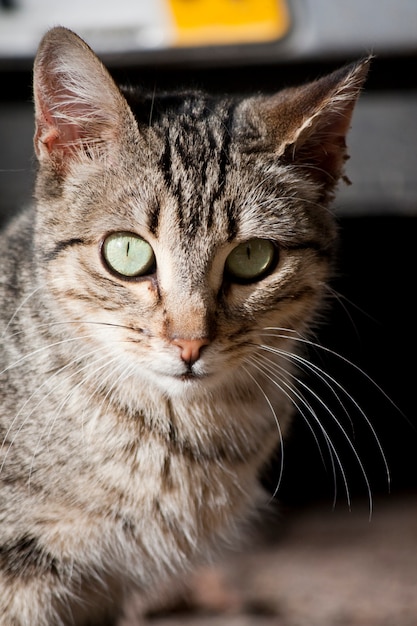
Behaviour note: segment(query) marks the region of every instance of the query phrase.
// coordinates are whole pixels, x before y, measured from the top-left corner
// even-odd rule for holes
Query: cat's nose
[[[201,349],[205,346],[209,344],[209,340],[204,338],[200,339],[187,339],[177,338],[172,340],[172,343],[177,346],[181,349],[181,357],[183,361],[190,365],[194,364],[200,357]]]

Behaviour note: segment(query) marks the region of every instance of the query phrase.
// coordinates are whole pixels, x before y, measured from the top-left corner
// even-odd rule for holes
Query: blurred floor
[[[329,503],[302,510],[281,512],[280,519],[264,530],[263,540],[243,553],[228,558],[225,564],[196,576],[186,603],[179,598],[152,612],[144,619],[131,617],[125,624],[144,624],[152,626],[278,626],[416,626],[417,620],[417,493],[377,499],[371,520],[367,503],[355,503],[351,512],[339,510],[333,511]]]

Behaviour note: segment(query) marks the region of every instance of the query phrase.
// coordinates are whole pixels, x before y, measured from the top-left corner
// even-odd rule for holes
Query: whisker
[[[315,348],[329,354],[334,357],[345,363],[355,370],[367,380],[378,392],[382,394],[387,401],[405,418],[406,417],[401,410],[384,390],[360,367],[346,357],[327,347],[302,337],[296,337],[277,334],[271,334],[261,333],[264,335],[273,337],[289,339],[289,338]],[[279,328],[275,329],[274,327],[267,327],[263,330],[282,330]]]
[[[276,354],[290,362],[295,363],[304,370],[313,374],[330,390],[337,401],[351,421],[345,405],[335,389],[337,389],[349,400],[361,416],[372,434],[382,458],[387,476],[388,489],[390,488],[391,478],[387,459],[375,429],[366,414],[350,393],[333,377],[313,362],[298,354],[281,349],[274,346],[259,344],[259,348],[272,354]],[[366,485],[367,489],[370,507],[370,515],[371,517],[373,508],[370,484],[364,465],[351,439],[340,421],[335,414],[330,408],[314,390],[305,384],[302,380],[298,380],[297,384],[305,389],[324,408],[326,412],[332,419],[347,442],[357,462]],[[350,361],[344,357],[327,348],[303,338],[274,333],[273,334],[263,333],[266,336],[288,339],[295,341],[300,341],[306,344],[321,348],[338,357],[350,365]],[[362,370],[353,364],[352,365],[362,373]],[[272,362],[275,367],[279,368],[278,364]],[[268,328],[264,330],[272,330],[274,329]]]
[[[48,351],[52,348],[62,345],[70,343],[75,343],[84,339],[89,339],[97,336],[94,334],[87,334],[75,337],[71,337],[51,343],[47,344],[44,346],[24,355],[9,365],[0,372],[0,376],[13,369],[22,363],[44,352]]]
[[[119,363],[118,368],[122,371],[119,375],[113,382],[107,391],[105,395],[98,406],[95,412],[96,417],[104,407],[105,402],[110,403],[110,396],[115,388],[123,377],[125,380],[130,376],[134,369],[134,365],[132,363],[126,371],[124,364]],[[104,387],[108,380],[116,373],[113,369],[105,378],[101,377],[97,382],[97,387]],[[114,358],[110,363],[114,362],[118,359]],[[93,425],[90,421],[90,428],[91,430]],[[84,429],[84,421],[82,417],[82,423]],[[93,393],[90,396],[91,399],[93,397]],[[85,409],[83,412],[83,417],[85,414]]]
[[[283,437],[282,432],[277,415],[271,402],[259,383],[246,367],[242,365],[242,368],[256,385],[265,399],[270,409],[274,419],[277,429],[279,437],[281,455],[280,453],[280,469],[277,484],[271,497],[271,502],[278,492],[282,481],[284,461],[284,456]]]
[[[90,362],[75,371],[65,380],[63,380],[39,401],[29,414],[22,425],[29,419],[35,410],[41,405],[44,400],[61,387],[68,382],[68,380],[74,376],[77,376],[86,369],[94,366],[105,359],[105,363],[100,368],[93,370],[71,389],[62,400],[57,408],[56,413],[50,423],[48,434],[45,441],[48,441],[51,435],[53,427],[60,415],[66,403],[76,391],[79,388],[83,385],[92,377],[96,375],[98,371],[109,365],[116,360],[116,356],[112,361],[108,361],[108,355],[106,354],[92,362]],[[28,486],[30,487],[30,480],[33,469],[34,461],[41,442],[44,436],[48,423],[47,423],[44,428],[38,439],[37,445],[32,455],[32,461],[29,470]],[[53,377],[61,374],[68,366],[72,366],[76,360],[75,359],[62,368],[51,377],[47,379],[44,384],[49,383]],[[86,357],[103,349],[101,348],[83,356]]]
[[[362,408],[350,393],[333,377],[313,362],[308,360],[300,355],[286,352],[272,346],[263,345],[262,348],[271,352],[277,351],[277,353],[296,362],[306,369],[313,373],[326,384],[338,400],[348,417],[349,416],[343,403],[335,391],[332,385],[336,386],[349,400],[364,420],[372,435],[377,446],[383,462],[387,479],[388,489],[390,489],[391,481],[391,475],[387,459],[382,446],[375,429],[372,423]],[[300,337],[291,337],[295,341],[300,341],[307,345],[319,348],[346,363],[366,378],[389,401],[403,415],[396,405],[374,380],[368,375],[358,366],[342,355],[326,347],[319,344]],[[278,337],[286,337],[282,335],[271,335]]]
[[[41,288],[42,287],[38,287],[35,289],[23,299],[15,310],[13,314],[8,321],[5,327],[1,336],[2,340],[6,335],[7,331],[13,321],[16,317],[19,312],[23,307]]]
[[[368,495],[370,510],[370,517],[372,516],[373,504],[372,492],[369,480],[363,463],[353,443],[346,430],[334,413],[330,408],[315,391],[300,379],[298,379],[297,384],[304,388],[320,404],[338,427],[354,456],[358,464],[366,486]],[[343,470],[343,480],[346,490],[347,488],[347,479]],[[333,450],[335,450],[334,446],[331,442],[330,438],[327,438]],[[288,361],[291,361],[293,355],[287,354]],[[382,451],[383,458],[386,466],[387,467],[385,456]],[[375,438],[381,451],[382,450],[379,444],[379,440]],[[285,354],[281,351],[280,355],[285,357]],[[350,499],[348,496],[348,503],[350,509]],[[322,426],[318,420],[318,423],[322,429]],[[338,466],[342,469],[340,462]]]
[[[355,401],[353,397],[337,380],[316,364],[299,354],[286,351],[269,345],[260,344],[257,346],[268,352],[277,354],[290,362],[296,362],[299,368],[304,371],[313,373],[325,386],[331,393],[345,414],[351,425],[352,431],[354,431],[354,427],[353,422],[345,405],[333,386],[334,385],[339,388],[342,393],[346,396],[363,416],[366,420],[366,416],[361,407]]]
[[[48,322],[37,324],[32,326],[32,330],[44,329],[57,327],[62,326],[70,326],[74,325],[78,326],[85,325],[98,326],[102,326],[112,328],[130,330],[135,331],[139,331],[135,327],[122,324],[118,324],[109,322],[96,321],[82,320],[81,321],[75,320],[68,320],[70,321]],[[26,332],[26,330],[22,330],[12,333],[7,337],[11,338],[18,336]]]
[[[320,429],[324,437],[329,454],[335,486],[334,503],[336,500],[337,494],[336,475],[333,455],[338,456],[329,436],[321,423],[317,414],[314,408],[298,390],[297,386],[301,381],[294,374],[263,355],[258,355],[257,357],[253,356],[264,370],[269,372],[271,375],[276,376],[275,367],[280,371],[280,381],[288,388],[288,393],[279,387],[290,400],[293,405],[303,418],[315,441],[324,467],[326,468],[326,464],[318,438],[308,417],[308,414],[312,416]],[[341,473],[343,474],[343,468],[338,458]],[[272,383],[277,384],[276,379],[274,380],[268,376]],[[299,403],[304,406],[308,413],[306,414]],[[295,382],[289,382],[290,379]],[[291,396],[295,396],[296,400]]]
[[[334,300],[338,303],[345,313],[349,320],[353,328],[356,330],[356,326],[354,321],[348,309],[347,305],[348,305],[376,324],[380,324],[378,320],[363,309],[354,302],[346,297],[345,295],[337,291],[328,284],[324,283],[324,287],[329,293]]]
[[[115,357],[109,361],[106,354],[101,358],[96,360],[93,364],[89,363],[75,372],[74,374],[78,374],[82,371],[103,360],[106,359],[106,362],[100,367],[91,372],[72,388],[61,401],[56,413],[50,422],[45,441],[48,442],[52,434],[53,429],[63,410],[65,405],[76,392],[80,388],[87,382],[97,375],[99,371],[107,367],[117,361],[117,357]],[[28,484],[30,487],[30,477],[33,470],[33,465],[40,443],[44,437],[48,425],[47,424],[38,439],[37,447],[32,456],[32,463],[29,472],[29,477]],[[115,374],[113,369],[105,378],[101,378],[97,381],[99,386],[100,386]],[[99,411],[95,410],[93,414],[97,415]],[[82,421],[82,430],[84,433],[83,424],[83,418]],[[90,399],[94,396],[91,393]],[[85,409],[82,414],[85,415]],[[119,380],[120,376],[116,379]],[[99,405],[102,406],[103,402]]]
[[[15,415],[6,432],[0,447],[0,453],[3,449],[6,441],[18,419],[23,412],[25,408],[42,389],[45,386],[51,382],[51,380],[73,365],[81,357],[77,357],[59,369],[50,376],[29,396],[28,396]],[[63,380],[59,385],[50,390],[47,394],[43,396],[36,405],[32,407],[30,413],[25,418],[15,433],[6,451],[0,467],[0,474],[2,471],[9,452],[19,434],[36,409],[40,406],[49,395],[56,392],[59,387],[64,384]],[[98,348],[82,356],[87,357],[103,349],[102,348]],[[72,373],[71,377],[77,374],[78,371]],[[87,368],[90,364],[83,366]]]
[[[332,473],[334,481],[334,507],[337,499],[337,491],[336,474],[334,462],[335,457],[340,470],[344,485],[348,506],[350,509],[351,503],[350,493],[346,476],[341,460],[334,445],[320,421],[315,411],[302,395],[297,392],[292,385],[280,379],[280,383],[276,378],[273,378],[266,373],[265,366],[256,368],[277,387],[291,402],[304,418],[305,422],[310,430],[317,444],[322,460],[324,461],[318,441],[317,437],[307,416],[301,407],[294,399],[291,394],[295,396],[301,404],[305,406],[310,414],[315,420],[323,435],[327,445],[332,468]],[[281,382],[288,386],[289,392],[282,388]],[[270,373],[275,375],[275,371]],[[277,494],[275,490],[274,495]]]

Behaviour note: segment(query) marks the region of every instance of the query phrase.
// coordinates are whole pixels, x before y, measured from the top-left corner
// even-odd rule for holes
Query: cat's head
[[[328,206],[346,159],[345,137],[355,102],[367,72],[368,60],[352,65],[308,85],[266,97],[216,98],[197,92],[151,95],[132,90],[120,90],[99,60],[83,41],[67,29],[55,28],[46,35],[39,48],[34,73],[36,116],[35,150],[38,158],[36,252],[41,284],[55,329],[68,335],[67,349],[112,366],[115,380],[124,373],[159,386],[167,394],[226,382],[237,372],[253,367],[251,356],[265,340],[265,328],[285,329],[275,334],[303,333],[321,301],[333,250],[335,228]],[[288,340],[274,338],[275,345]]]

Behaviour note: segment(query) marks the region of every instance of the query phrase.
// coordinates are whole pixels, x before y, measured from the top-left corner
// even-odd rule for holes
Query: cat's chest
[[[54,467],[54,481],[49,483],[49,489],[58,501],[75,501],[80,508],[94,514],[110,516],[124,510],[140,511],[141,518],[148,510],[152,512],[156,502],[170,502],[169,506],[173,511],[177,500],[191,507],[209,494],[220,502],[223,496],[214,495],[227,490],[224,486],[229,474],[237,475],[250,456],[244,425],[236,428],[234,414],[239,413],[239,405],[232,410],[228,406],[217,408],[204,400],[184,401],[176,408],[154,393],[153,402],[149,394],[142,393],[140,406],[127,408],[93,401],[91,397],[81,398],[81,392],[76,401],[50,411],[53,416],[39,429],[42,415],[35,415],[32,423],[22,424],[22,428],[33,429],[32,435],[36,442],[31,455],[30,481],[34,487]]]
[[[220,453],[195,454],[192,450],[171,446],[158,435],[143,436],[140,443],[120,434],[113,441],[113,450],[109,440],[105,446],[98,428],[94,439],[84,441],[83,462],[66,472],[66,482],[57,487],[54,507],[49,504],[46,510],[38,509],[39,517],[51,516],[51,511],[56,511],[47,526],[43,525],[45,540],[52,552],[68,554],[68,559],[86,562],[93,570],[103,567],[115,572],[120,566],[120,577],[130,571],[134,580],[145,580],[149,569],[156,573],[168,562],[170,568],[178,569],[202,548],[205,553],[213,539],[236,534],[235,520],[253,506],[254,492],[259,491],[256,482],[246,463],[241,462],[233,465]]]
[[[168,401],[154,389],[135,386],[111,403],[106,391],[95,395],[88,386],[74,385],[73,380],[63,375],[54,379],[55,386],[60,385],[61,394],[57,400],[47,385],[42,388],[42,400],[23,412],[16,428],[34,443],[19,470],[25,492],[33,493],[33,507],[26,508],[28,517],[36,517],[36,532],[41,532],[41,545],[48,546],[53,556],[63,554],[66,560],[88,563],[92,569],[106,569],[135,572],[135,578],[146,578],[146,568],[158,573],[165,563],[176,570],[200,548],[222,537],[235,534],[235,521],[256,505],[258,492],[256,467],[260,467],[278,440],[277,428],[269,406],[260,393],[255,401],[250,390],[220,388],[218,394],[185,395]],[[15,447],[11,447],[5,467],[12,470]]]

